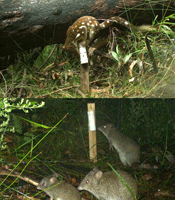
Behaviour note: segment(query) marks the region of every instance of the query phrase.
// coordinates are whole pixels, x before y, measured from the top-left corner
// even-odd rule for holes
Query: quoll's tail
[[[101,29],[104,29],[114,24],[115,23],[120,24],[124,26],[130,30],[131,30],[133,25],[128,21],[123,18],[122,18],[118,16],[113,16],[115,17],[112,17],[108,19],[101,23],[100,24]]]

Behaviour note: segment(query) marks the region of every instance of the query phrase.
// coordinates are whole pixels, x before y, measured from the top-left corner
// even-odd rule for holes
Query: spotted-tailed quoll
[[[101,23],[98,22],[94,17],[90,16],[83,16],[73,23],[73,25],[68,28],[67,32],[67,36],[64,47],[62,48],[70,49],[68,48],[75,49],[78,53],[79,51],[79,44],[80,44],[85,47],[87,47],[95,38],[95,37],[99,31],[108,27],[115,23],[121,24],[131,30],[132,24],[130,23],[126,20],[118,16],[112,17],[109,19],[108,19]]]

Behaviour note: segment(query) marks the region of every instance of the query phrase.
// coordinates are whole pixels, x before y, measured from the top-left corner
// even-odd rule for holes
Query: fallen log
[[[136,25],[149,24],[153,21],[156,15],[158,15],[158,19],[162,19],[167,14],[173,13],[174,5],[174,1],[164,0],[161,1],[157,0],[152,1],[138,0],[133,1],[131,0],[83,0],[49,0],[37,1],[25,0],[27,1],[19,0],[8,0],[0,2],[0,56],[11,55],[15,53],[16,51],[33,49],[37,47],[43,47],[49,44],[64,43],[66,36],[66,32],[69,26],[80,17],[87,15],[93,16],[98,19],[106,19],[112,16],[119,15]]]

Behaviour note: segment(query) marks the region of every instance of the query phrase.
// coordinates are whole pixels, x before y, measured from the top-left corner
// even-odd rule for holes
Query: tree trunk
[[[0,3],[0,51],[0,56],[14,54],[15,51],[32,49],[37,47],[41,47],[55,43],[64,43],[66,36],[66,32],[69,26],[81,16],[89,15],[98,18],[106,19],[112,16],[119,15],[125,18],[135,24],[151,23],[157,14],[159,14],[159,19],[163,19],[165,12],[167,15],[166,9],[170,7],[170,0],[155,0],[151,2],[143,0],[110,0],[44,0],[40,1],[34,0],[5,0]],[[172,6],[174,6],[172,2]]]

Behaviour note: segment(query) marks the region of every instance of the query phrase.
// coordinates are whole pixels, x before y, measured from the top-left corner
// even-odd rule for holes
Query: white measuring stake
[[[88,119],[89,131],[96,131],[95,118],[95,111],[88,111]]]
[[[81,64],[85,64],[88,63],[88,58],[87,54],[86,47],[83,47],[80,43],[79,45],[80,59]]]
[[[95,164],[97,161],[97,150],[96,133],[95,112],[95,103],[88,103],[87,105],[88,113],[87,111],[88,115],[88,119],[89,133],[89,154],[90,160],[92,160]]]

